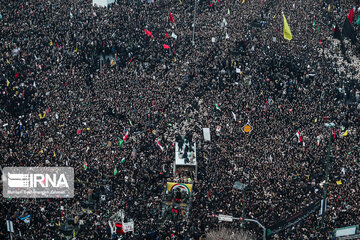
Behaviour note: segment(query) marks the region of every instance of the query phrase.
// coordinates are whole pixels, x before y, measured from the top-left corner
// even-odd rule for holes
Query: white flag
[[[176,39],[177,39],[177,35],[174,33],[172,33],[171,37],[175,38]]]
[[[229,36],[227,32],[226,33],[225,39],[229,39]]]
[[[234,120],[236,121],[236,114],[233,112],[232,112]]]

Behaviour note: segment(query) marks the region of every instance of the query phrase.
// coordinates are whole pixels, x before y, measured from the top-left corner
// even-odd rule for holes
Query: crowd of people
[[[17,1],[0,0],[0,128],[0,167],[38,166],[43,167],[69,166],[75,169],[75,198],[53,199],[1,199],[1,219],[10,218],[14,223],[14,239],[60,239],[62,222],[79,214],[83,224],[74,235],[76,239],[109,239],[108,218],[121,209],[135,222],[134,232],[124,234],[122,239],[200,239],[209,231],[223,227],[234,229],[240,228],[241,222],[222,223],[214,216],[220,213],[239,217],[245,204],[245,217],[256,219],[268,228],[322,199],[329,140],[330,156],[327,212],[323,229],[318,212],[290,227],[271,236],[275,239],[327,239],[336,228],[359,224],[360,218],[359,183],[360,169],[359,65],[354,63],[360,55],[358,43],[333,39],[333,29],[337,25],[341,28],[350,10],[354,8],[352,27],[358,32],[359,1],[325,0],[272,1],[268,0],[198,0],[160,0],[150,1],[130,0],[118,1],[107,8],[93,6],[91,0],[47,0]],[[174,149],[172,145],[179,135],[190,135],[197,146],[198,174],[193,183],[193,202],[188,218],[174,220],[162,216],[162,197],[166,183],[173,178]],[[291,41],[283,39],[283,13],[294,37]],[[256,225],[245,223],[245,229],[261,238],[262,230]],[[237,180],[246,184],[246,195],[232,187]],[[204,142],[203,128],[211,128],[211,142]],[[26,212],[32,216],[29,224],[16,217]],[[0,238],[9,238],[5,224],[0,225]],[[244,133],[241,128],[246,124],[253,126],[251,133]],[[324,123],[335,123],[334,129],[324,127]],[[121,139],[127,132],[130,137],[121,144]],[[92,207],[83,206],[91,201],[96,202]],[[100,195],[106,195],[105,201],[98,200]],[[78,209],[90,209],[80,215]]]

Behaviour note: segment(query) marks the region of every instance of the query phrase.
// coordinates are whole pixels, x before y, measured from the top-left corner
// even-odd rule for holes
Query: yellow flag
[[[337,185],[341,185],[342,184],[341,180],[337,181],[336,180]]]
[[[7,63],[10,64],[9,60],[6,60]]]
[[[6,80],[7,82],[7,86],[11,85],[10,84],[10,82],[7,78]]]
[[[328,11],[331,11],[331,7],[329,3],[328,7]]]
[[[317,123],[317,118],[315,118],[315,123]]]
[[[176,57],[174,57],[174,62],[176,62]]]
[[[348,130],[347,130],[341,135],[343,136],[347,136],[348,134]]]
[[[245,2],[245,0],[243,0],[242,3],[243,5]]]
[[[61,225],[60,224],[60,220],[59,220],[58,224],[59,228]]]
[[[50,40],[50,46],[54,45],[53,44],[52,40],[51,42]]]
[[[290,41],[290,39],[291,41],[293,37],[289,26],[286,19],[284,13],[283,15],[283,22],[284,20],[283,32],[284,38]]]
[[[56,157],[56,153],[54,152],[53,156]]]

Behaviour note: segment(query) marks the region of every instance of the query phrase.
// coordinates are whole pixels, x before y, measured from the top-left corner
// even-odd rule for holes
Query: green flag
[[[359,15],[357,20],[356,23],[359,27],[360,25],[360,15]]]
[[[230,11],[228,7],[228,15],[230,15]]]
[[[315,27],[316,26],[315,19],[313,22],[313,27]]]
[[[125,156],[120,162],[120,163],[124,163],[126,159],[125,160]]]
[[[215,104],[216,108],[217,109],[221,111],[221,108],[217,105],[219,104]]]
[[[133,125],[130,119],[129,118],[129,122],[132,127]]]
[[[118,172],[116,166],[114,169],[114,176],[116,176],[117,172]]]
[[[123,138],[122,140],[119,136],[118,138],[119,142],[119,147],[122,147],[123,141],[124,143]]]

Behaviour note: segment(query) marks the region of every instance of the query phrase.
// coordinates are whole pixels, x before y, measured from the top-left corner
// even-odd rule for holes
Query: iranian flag
[[[296,135],[298,138],[298,143],[301,143],[302,141],[301,134],[300,136],[300,132],[299,130],[296,134]]]
[[[123,141],[126,141],[129,135],[128,130],[123,138]]]
[[[163,152],[164,150],[164,149],[161,144],[160,144],[158,140],[156,140],[156,142],[159,147]]]
[[[86,159],[84,162],[84,170],[87,170],[88,165],[87,164]]]
[[[320,137],[318,136],[316,141],[316,145],[319,146],[320,144]]]

